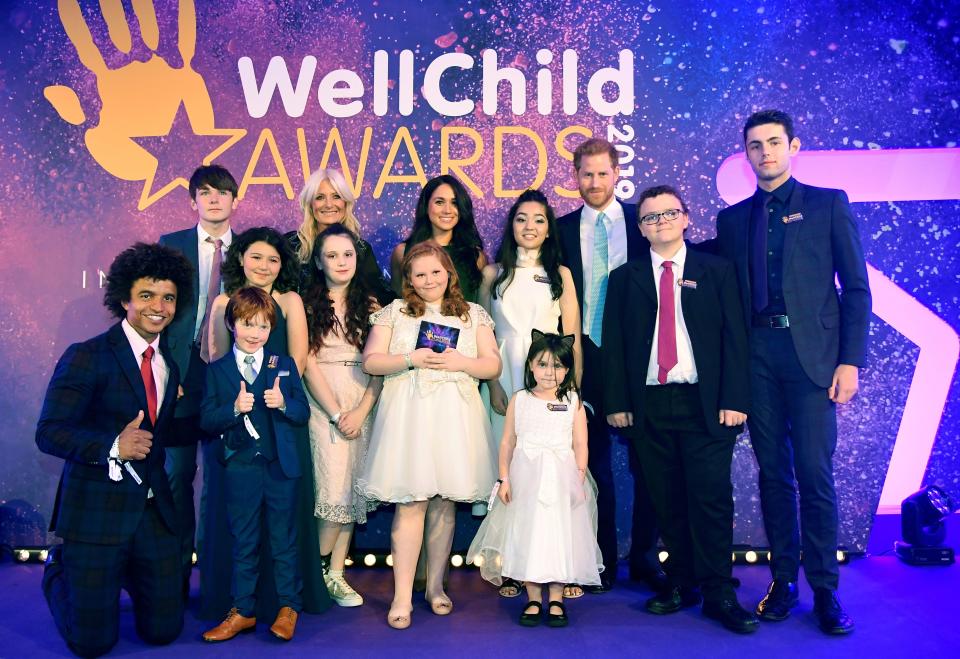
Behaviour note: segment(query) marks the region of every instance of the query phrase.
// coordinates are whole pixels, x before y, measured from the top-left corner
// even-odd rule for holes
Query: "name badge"
[[[547,284],[550,284],[550,280],[547,276],[539,274],[535,274],[533,278],[535,282]]]
[[[803,214],[798,212],[793,214],[781,217],[784,224],[788,224],[799,221],[803,220]]]
[[[554,403],[547,403],[547,410],[557,412],[561,411],[567,411],[568,407],[566,404]]]
[[[244,424],[246,429],[250,435],[255,440],[259,440],[260,436],[253,424],[248,415],[244,415]]]
[[[678,285],[685,288],[696,289],[697,287],[697,282],[693,280],[685,279],[678,280]]]
[[[290,371],[288,370],[280,370],[277,375],[279,377],[285,377],[290,375]]]

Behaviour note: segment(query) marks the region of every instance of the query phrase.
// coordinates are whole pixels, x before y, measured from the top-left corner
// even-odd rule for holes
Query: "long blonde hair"
[[[297,232],[300,244],[297,256],[301,263],[306,263],[310,261],[314,243],[319,233],[317,221],[313,213],[313,202],[320,184],[325,180],[329,182],[332,188],[345,201],[345,213],[341,224],[359,238],[360,234],[360,225],[353,212],[356,204],[356,197],[340,171],[332,168],[326,169],[321,168],[316,170],[308,177],[299,196],[299,200],[303,213],[303,221]]]

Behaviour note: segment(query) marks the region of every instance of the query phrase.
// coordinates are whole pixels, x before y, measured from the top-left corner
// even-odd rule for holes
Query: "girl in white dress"
[[[367,455],[357,486],[366,497],[396,504],[391,537],[395,591],[388,617],[389,626],[400,629],[410,626],[414,575],[426,524],[427,552],[426,598],[435,614],[448,615],[453,606],[443,587],[443,576],[452,545],[455,517],[454,501],[484,501],[495,479],[496,457],[490,445],[488,422],[478,390],[478,380],[498,377],[501,366],[490,317],[480,306],[462,299],[455,267],[442,247],[429,240],[407,250],[403,262],[403,297],[371,315],[372,328],[364,350],[363,367],[370,375],[384,375],[384,383]],[[423,339],[434,340],[437,347],[416,347]]]
[[[503,366],[500,377],[485,383],[482,389],[491,425],[493,441],[499,446],[508,402],[513,393],[525,387],[523,379],[527,352],[531,343],[531,330],[536,329],[545,333],[574,334],[574,375],[578,384],[581,371],[580,332],[580,314],[573,280],[569,269],[561,264],[561,251],[554,212],[544,194],[538,190],[527,190],[521,194],[508,213],[495,263],[484,268],[479,301],[490,313],[496,325],[496,336]],[[503,597],[514,597],[520,594],[521,584],[507,578],[498,589]],[[570,585],[564,593],[566,597],[583,595],[579,585]],[[485,505],[473,512],[478,516],[485,514]]]
[[[477,564],[483,577],[498,586],[506,577],[525,582],[529,601],[520,618],[521,625],[534,626],[541,621],[543,584],[548,584],[549,597],[547,625],[558,627],[567,625],[563,593],[564,583],[599,584],[603,561],[596,539],[596,488],[587,474],[587,423],[573,375],[573,336],[562,337],[533,330],[525,367],[524,388],[510,399],[500,448],[497,498],[468,550],[467,562]]]

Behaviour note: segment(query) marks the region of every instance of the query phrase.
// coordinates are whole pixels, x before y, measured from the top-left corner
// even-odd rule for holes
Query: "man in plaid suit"
[[[92,657],[107,653],[117,643],[120,588],[126,589],[133,600],[137,633],[150,644],[170,643],[179,635],[183,624],[178,528],[164,462],[163,443],[172,419],[179,388],[178,366],[161,345],[160,334],[176,314],[178,297],[190,299],[191,265],[180,252],[159,245],[139,243],[121,253],[110,266],[104,299],[105,307],[120,320],[103,334],[68,348],[58,363],[49,384],[37,428],[36,441],[41,451],[65,460],[51,519],[51,528],[64,542],[52,550],[43,575],[43,591],[57,627],[70,649],[80,656]]]

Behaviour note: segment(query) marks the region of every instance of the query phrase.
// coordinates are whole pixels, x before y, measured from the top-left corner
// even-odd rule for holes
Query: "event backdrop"
[[[795,172],[805,182],[847,188],[854,203],[876,297],[869,367],[862,371],[860,396],[842,410],[836,462],[844,545],[863,549],[875,510],[892,506],[923,482],[939,483],[960,496],[957,380],[959,153],[956,146],[960,124],[960,6],[953,2],[714,1],[666,2],[411,1],[303,2],[172,0],[122,2],[4,0],[0,33],[0,250],[0,359],[6,364],[0,376],[0,499],[22,499],[48,517],[61,462],[38,453],[32,437],[43,393],[57,358],[70,343],[100,333],[110,322],[101,305],[102,271],[124,246],[193,224],[184,178],[201,162],[222,162],[242,181],[236,229],[266,224],[290,231],[301,221],[295,198],[308,171],[324,164],[342,168],[359,196],[358,215],[381,264],[409,229],[418,189],[433,175],[450,171],[470,188],[488,255],[493,255],[510,199],[527,187],[541,187],[561,214],[578,206],[571,174],[571,150],[589,134],[616,141],[621,154],[620,195],[628,200],[649,184],[677,184],[690,202],[694,241],[713,236],[716,211],[751,193],[754,183],[742,160],[741,125],[750,111],[775,106],[794,114],[803,148]],[[740,439],[735,456],[736,541],[764,545],[749,438]],[[616,454],[625,503],[627,474],[623,449]]]

